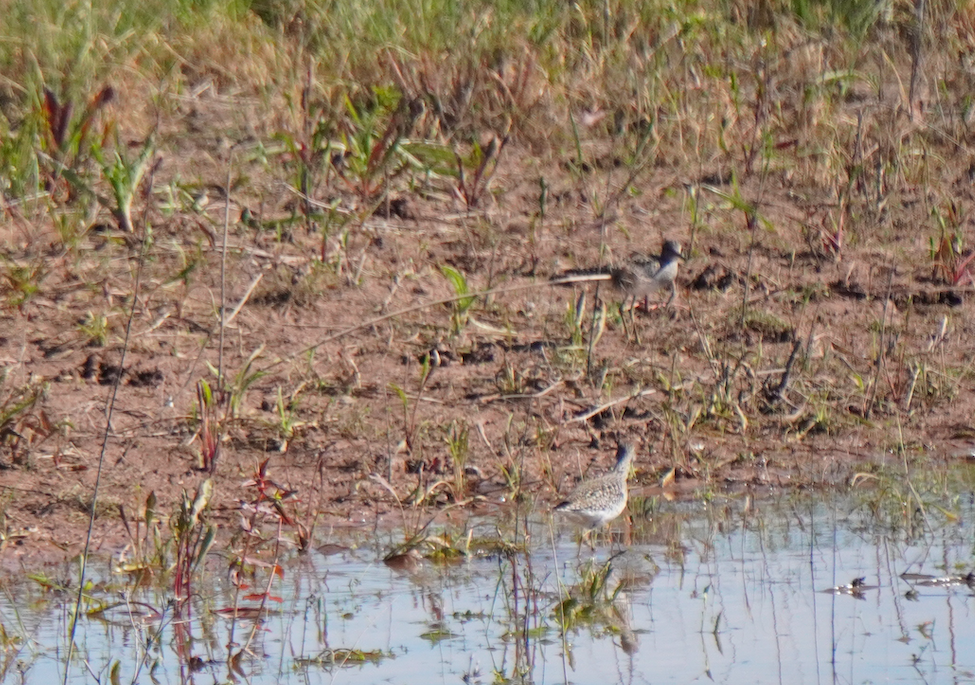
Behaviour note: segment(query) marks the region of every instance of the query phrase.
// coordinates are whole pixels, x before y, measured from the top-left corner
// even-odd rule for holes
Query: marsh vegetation
[[[545,512],[583,478],[606,469],[617,440],[638,443],[628,517],[639,520],[669,501],[850,489],[880,495],[908,528],[934,508],[959,516],[953,464],[972,460],[972,239],[975,9],[966,2],[656,1],[532,2],[221,0],[98,2],[6,2],[0,44],[0,351],[0,559],[8,570],[104,551],[126,575],[167,579],[175,614],[189,611],[198,577],[216,555],[229,565],[234,586],[268,604],[284,557],[316,548],[336,524],[400,530],[386,553],[424,559],[455,554],[466,531],[448,524],[515,505]],[[553,274],[620,264],[633,252],[656,253],[667,238],[679,241],[685,253],[673,306],[631,312],[607,285],[551,286]],[[515,555],[525,542],[514,534],[504,541]]]

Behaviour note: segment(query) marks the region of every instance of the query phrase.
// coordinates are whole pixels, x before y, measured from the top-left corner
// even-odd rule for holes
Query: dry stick
[[[650,395],[655,393],[656,389],[645,389],[603,404],[588,411],[567,421],[569,423],[585,421],[607,409],[630,400]]]
[[[639,142],[634,156],[638,161],[634,166],[629,174],[623,184],[619,185],[614,193],[608,197],[607,201],[604,206],[604,209],[599,218],[602,219],[608,210],[619,201],[627,190],[636,180],[649,164],[652,159],[648,151],[652,130],[648,128]],[[654,143],[652,147],[656,149],[658,143]]]
[[[74,648],[77,626],[80,616],[86,581],[86,574],[98,497],[109,438],[112,432],[111,426],[117,395],[124,369],[135,312],[137,305],[148,242],[147,217],[150,203],[147,199],[142,219],[143,232],[135,281],[133,291],[132,303],[127,321],[119,365],[119,372],[115,377],[111,393],[106,402],[106,422],[96,470],[96,477],[93,489],[88,525],[82,557],[78,589],[70,631],[63,680],[63,684],[67,685]],[[149,176],[147,188],[152,189],[155,171],[155,165]]]
[[[230,323],[234,320],[248,300],[256,287],[262,279],[264,274],[261,271],[252,281],[234,309],[222,324],[221,329],[221,336],[225,327],[230,325]]]
[[[590,327],[586,361],[586,375],[590,382],[592,381],[592,370],[591,366],[597,315],[597,304],[599,301],[599,291],[601,282],[597,281],[593,297],[593,308]]]
[[[695,184],[684,184],[685,191],[690,200],[691,208],[691,226],[686,255],[690,255],[693,250],[697,233],[700,207],[699,206],[699,193],[700,187]]]
[[[228,326],[237,316],[249,299],[254,290],[263,277],[263,273],[259,273],[253,280],[236,306],[224,323],[224,326]],[[187,373],[187,380],[174,395],[174,397],[182,393],[192,381],[193,377],[193,371],[208,348],[208,345],[213,333],[211,328],[207,333],[206,338]]]
[[[915,20],[912,32],[909,28],[909,49],[912,61],[909,91],[908,113],[910,120],[914,121],[914,104],[916,96],[917,79],[922,61],[923,32],[925,19],[925,0],[916,0],[915,13]]]
[[[746,209],[746,225],[750,230],[751,238],[749,247],[745,278],[744,281],[742,301],[742,308],[739,326],[741,331],[744,331],[748,305],[749,289],[753,259],[756,245],[757,219],[753,208]]]
[[[873,410],[873,406],[876,399],[882,365],[883,367],[886,363],[886,333],[888,313],[891,296],[893,273],[893,266],[891,263],[888,275],[887,291],[882,310],[882,316],[878,354],[875,362],[876,366],[876,372],[874,376],[873,385],[871,389],[871,395],[864,408],[863,413],[864,418],[869,420]]]
[[[792,350],[784,369],[779,383],[771,392],[769,400],[769,404],[774,406],[782,400],[789,383],[793,366],[796,360],[799,351],[802,345],[801,340],[797,339],[794,341]]]
[[[484,404],[498,400],[513,401],[511,400],[539,399],[547,395],[565,383],[564,379],[555,382],[537,393],[504,395],[500,393],[484,396],[477,399],[479,403]],[[478,424],[482,431],[482,438],[490,449],[494,450],[483,434],[482,426]]]
[[[546,286],[555,286],[571,284],[580,281],[571,277],[564,279],[495,288],[453,296],[404,308],[360,323],[326,337],[313,344],[301,349],[294,353],[277,359],[262,370],[267,371],[279,365],[292,361],[298,357],[313,351],[325,344],[342,338],[359,330],[369,328],[388,320],[429,308],[453,303],[471,298],[481,298],[496,294],[528,290]]]
[[[226,275],[227,247],[229,228],[231,181],[231,167],[228,163],[227,174],[225,212],[221,250],[220,299],[220,317],[218,351],[218,386],[222,394],[224,389],[223,374],[224,338],[226,323]]]
[[[279,517],[278,522],[278,527],[272,559],[272,564],[258,610],[258,617],[267,610],[267,604],[272,587],[273,582],[276,575],[275,570],[280,558],[280,548],[282,537],[283,520]],[[263,626],[261,620],[255,620],[252,628],[245,642],[238,651],[238,654],[242,654],[248,651],[251,644],[256,636],[257,631]],[[235,596],[234,615],[236,621],[238,608]]]

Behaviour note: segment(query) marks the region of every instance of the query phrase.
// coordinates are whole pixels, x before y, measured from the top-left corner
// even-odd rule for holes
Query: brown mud
[[[881,209],[865,202],[840,251],[828,241],[831,199],[796,193],[785,170],[740,180],[737,192],[753,201],[759,222],[727,200],[734,190],[715,175],[698,184],[664,167],[647,169],[607,208],[594,201],[630,179],[607,154],[603,164],[569,167],[511,144],[480,206],[472,211],[448,192],[396,193],[373,214],[330,229],[304,218],[284,183],[247,167],[255,191],[232,192],[228,210],[223,189],[231,154],[186,145],[164,156],[148,211],[140,198],[134,235],[97,223],[68,246],[52,220],[9,217],[0,227],[7,263],[34,273],[35,292],[7,276],[1,342],[6,410],[36,390],[37,401],[5,418],[0,479],[5,567],[73,556],[82,550],[111,399],[117,386],[96,508],[93,548],[116,553],[130,541],[121,517],[138,518],[151,491],[164,515],[208,476],[201,468],[200,380],[215,388],[221,363],[227,390],[214,422],[221,441],[210,517],[226,536],[238,533],[249,481],[266,459],[268,477],[289,493],[289,515],[313,531],[396,521],[419,505],[456,521],[521,498],[544,511],[584,476],[608,468],[618,439],[639,444],[631,493],[647,497],[698,497],[708,494],[847,487],[857,474],[896,474],[972,457],[972,278],[952,284],[929,243],[937,233],[924,197],[907,186]],[[676,303],[619,315],[620,296],[604,284],[554,288],[548,281],[564,270],[617,263],[634,251],[656,251],[667,237],[680,241],[688,257],[680,272]],[[161,188],[191,165],[210,201],[192,211],[165,212],[159,208]],[[464,307],[422,305],[455,295],[443,266],[463,274],[468,291],[499,291]],[[225,286],[221,286],[224,211],[230,211]],[[548,184],[544,217],[539,212],[539,177]],[[606,309],[605,323],[593,325],[594,306]],[[221,350],[220,301],[228,312]],[[973,201],[968,184],[958,189],[958,201]],[[146,224],[152,241],[141,258]]]

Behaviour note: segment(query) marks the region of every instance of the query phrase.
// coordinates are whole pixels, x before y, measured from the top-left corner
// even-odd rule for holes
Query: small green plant
[[[587,323],[585,315],[586,311],[586,291],[581,291],[574,305],[567,305],[565,320],[565,324],[569,331],[570,346],[557,349],[559,361],[567,364],[570,368],[574,367],[582,358],[584,352],[586,362],[587,376],[593,378],[593,351],[605,332],[607,320],[607,310],[604,302],[598,300],[592,311],[592,317]],[[621,321],[625,322],[622,312],[617,308]]]
[[[38,405],[44,397],[48,386],[42,383],[32,382],[22,385],[8,385],[8,369],[2,369],[0,373],[0,445],[5,453],[10,455],[11,461],[14,465],[30,464],[30,456],[34,445],[56,432],[58,428]]]
[[[164,543],[161,537],[160,520],[157,509],[157,500],[154,490],[147,496],[142,509],[142,515],[130,519],[123,504],[119,505],[119,515],[129,539],[129,546],[119,557],[116,572],[138,575],[141,582],[154,575],[164,567],[166,552],[172,537]]]
[[[579,582],[568,590],[568,595],[554,606],[552,613],[554,619],[561,627],[563,634],[583,626],[589,627],[613,624],[613,603],[623,589],[622,582],[611,589],[610,583],[613,566],[612,560],[599,564],[591,560],[585,566],[580,574]]]
[[[197,408],[200,425],[199,434],[201,442],[199,468],[211,474],[215,472],[220,453],[223,435],[218,402],[208,383],[204,379],[197,382]]]
[[[91,311],[88,311],[83,321],[78,324],[78,329],[85,340],[86,346],[99,347],[103,347],[107,344],[109,328],[107,317],[103,314],[96,314]]]
[[[429,518],[425,524],[419,526],[419,521],[408,530],[404,531],[406,538],[403,543],[395,546],[384,558],[384,563],[392,568],[413,569],[423,560],[438,564],[447,564],[461,560],[470,556],[471,535],[456,535],[448,531],[434,532],[429,529],[435,518]]]
[[[7,206],[27,204],[31,207],[40,197],[42,174],[34,147],[38,128],[38,116],[28,117],[17,126],[11,126],[0,112],[0,195],[4,195]]]
[[[341,146],[345,151],[342,156],[339,174],[368,205],[376,206],[389,190],[391,181],[402,173],[414,163],[415,159],[404,154],[401,145],[410,134],[423,111],[423,105],[420,99],[405,97],[394,88],[375,86],[372,92],[372,103],[367,106],[355,104],[346,96],[345,105],[350,130]]]
[[[322,217],[321,205],[314,199],[319,196],[320,185],[328,182],[333,173],[340,174],[345,162],[347,149],[336,141],[336,124],[328,103],[311,98],[312,89],[310,81],[306,86],[300,101],[300,121],[297,132],[281,131],[275,137],[282,142],[286,153],[285,167],[293,172],[293,184],[300,194],[300,203],[307,227],[311,228],[313,219]],[[313,77],[309,69],[308,80]]]
[[[932,209],[940,228],[939,239],[929,238],[929,255],[934,268],[934,276],[953,286],[959,286],[966,282],[975,287],[975,279],[969,267],[975,256],[975,251],[971,251],[967,254],[964,246],[962,226],[965,220],[960,214],[953,201],[943,210],[936,207]]]
[[[254,350],[237,371],[226,391],[227,412],[226,419],[231,420],[239,418],[242,405],[247,392],[253,384],[265,376],[267,372],[253,368],[255,362],[263,353],[265,345],[261,344]],[[208,362],[207,364],[211,374],[217,378],[221,378],[220,370]]]
[[[131,159],[122,151],[126,148],[117,138],[114,149],[108,157],[100,145],[92,145],[91,155],[97,162],[102,173],[103,180],[108,183],[112,193],[111,197],[105,196],[94,187],[81,172],[66,166],[59,167],[59,172],[72,186],[77,193],[94,198],[98,203],[111,212],[119,229],[130,234],[135,230],[132,220],[132,206],[144,176],[149,169],[155,149],[152,135],[148,136],[137,155]]]
[[[5,298],[8,306],[21,309],[39,292],[41,284],[48,273],[43,260],[38,260],[25,263],[18,263],[3,255],[2,259],[5,263],[2,276],[5,283]]]
[[[456,420],[450,422],[445,439],[453,467],[455,496],[460,499],[466,490],[466,468],[469,455],[469,427],[466,421]]]
[[[369,663],[376,664],[388,659],[392,659],[396,657],[392,651],[386,652],[379,650],[364,651],[360,649],[333,648],[326,648],[313,657],[301,657],[294,660],[297,667],[315,666],[317,668],[349,667]]]
[[[505,487],[512,501],[520,501],[523,496],[523,470],[520,465],[509,460],[506,464],[499,464],[500,473],[505,482]]]
[[[75,116],[74,102],[68,97],[63,101],[50,88],[44,87],[41,106],[43,125],[43,144],[61,168],[54,170],[54,178],[58,177],[63,169],[77,170],[82,168],[92,155],[94,149],[101,145],[112,123],[107,121],[100,130],[96,130],[99,113],[116,98],[115,90],[110,86],[105,86],[92,97],[80,115]]]
[[[147,136],[138,154],[130,160],[123,151],[124,148],[118,140],[110,157],[106,159],[100,147],[93,147],[92,152],[101,168],[104,179],[109,183],[112,191],[112,199],[108,200],[99,195],[95,195],[101,204],[110,210],[117,223],[120,230],[127,233],[135,232],[132,220],[132,205],[144,176],[149,169],[155,150],[153,136]]]
[[[275,406],[275,411],[277,415],[276,431],[283,442],[281,451],[285,451],[288,444],[299,430],[306,424],[295,417],[299,402],[300,388],[294,392],[286,399],[279,385]]]
[[[462,157],[458,151],[454,150],[457,166],[457,191],[464,201],[466,206],[469,210],[478,207],[479,203],[489,186],[492,177],[497,168],[501,154],[507,144],[508,136],[501,137],[491,134],[485,144],[474,143],[471,148],[470,154],[466,157]]]
[[[269,474],[271,458],[269,457],[258,465],[251,479],[245,482],[244,486],[251,494],[251,499],[243,509],[247,512],[244,532],[248,533],[245,547],[237,562],[239,571],[252,565],[251,554],[256,548],[253,543],[273,542],[276,549],[278,538],[274,536],[263,534],[264,523],[270,519],[276,527],[285,526],[293,526],[298,530],[298,548],[303,551],[307,550],[310,543],[310,531],[296,520],[294,513],[289,511],[294,503],[298,501],[298,491],[280,486]],[[281,571],[275,564],[270,566],[279,576]]]
[[[812,394],[809,399],[813,410],[810,415],[806,416],[798,427],[796,439],[801,440],[811,433],[829,433],[836,426],[833,417],[833,403],[826,392],[818,392]]]
[[[585,291],[583,289],[580,293],[574,305],[567,304],[565,323],[569,330],[569,337],[572,345],[581,348],[584,341],[584,327],[586,304],[587,300]]]
[[[176,616],[186,616],[192,595],[192,581],[194,573],[201,564],[214,541],[216,532],[214,527],[207,522],[205,514],[209,506],[213,493],[213,484],[211,479],[207,478],[199,485],[192,499],[184,489],[175,511],[170,517],[170,525],[174,540],[176,556],[173,569],[173,583],[176,602],[175,609]]]
[[[448,265],[441,265],[441,272],[451,285],[455,295],[459,298],[450,303],[451,315],[451,335],[456,337],[468,323],[469,311],[477,299],[474,295],[469,295],[470,291],[466,278],[461,272]]]
[[[99,131],[95,130],[99,113],[116,98],[112,86],[106,86],[93,96],[80,116],[75,117],[71,99],[62,102],[52,90],[45,88],[42,106],[44,141],[48,153],[41,156],[51,164],[49,172],[52,185],[59,186],[65,179],[70,185],[69,198],[79,194],[91,197],[111,212],[120,230],[129,233],[133,232],[132,205],[144,175],[149,168],[155,149],[152,135],[147,137],[137,155],[130,159],[116,129],[114,149],[107,157],[103,147],[115,125],[112,121],[105,122]],[[112,192],[111,197],[106,197],[97,191],[89,179],[87,165],[93,159],[100,168],[103,180],[107,182]]]
[[[823,220],[823,226],[821,230],[821,242],[822,248],[827,255],[831,256],[837,261],[841,258],[844,245],[844,237],[845,233],[844,229],[846,217],[845,201],[842,202],[838,212],[840,218],[834,219],[832,212],[827,213]]]
[[[495,377],[495,383],[498,390],[501,395],[513,395],[521,393],[524,389],[523,377],[519,370],[516,369],[506,357],[501,369],[497,373]]]
[[[431,373],[432,369],[429,355],[424,355],[421,361],[417,395],[416,399],[413,403],[411,409],[410,399],[405,390],[396,384],[390,383],[389,387],[393,390],[400,400],[403,408],[404,432],[404,439],[403,444],[412,455],[420,447],[419,438],[419,427],[417,423],[417,413],[423,392]]]

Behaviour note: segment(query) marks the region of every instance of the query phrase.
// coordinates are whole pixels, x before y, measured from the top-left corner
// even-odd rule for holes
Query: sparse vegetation
[[[949,2],[534,2],[316,3],[299,0],[83,3],[15,0],[6,6],[0,56],[0,299],[3,305],[0,462],[24,493],[3,506],[37,518],[44,534],[66,549],[79,530],[78,509],[100,512],[98,527],[125,526],[133,574],[174,554],[174,592],[185,602],[205,551],[238,535],[261,540],[236,547],[236,572],[268,571],[256,596],[265,609],[280,554],[261,525],[291,527],[294,547],[309,549],[318,518],[370,520],[391,507],[406,518],[402,555],[465,559],[472,541],[433,534],[421,522],[480,501],[481,490],[544,508],[563,470],[552,465],[623,435],[657,446],[644,468],[694,497],[712,498],[729,482],[783,487],[869,482],[879,488],[893,479],[870,469],[896,453],[906,474],[937,470],[945,439],[975,435],[971,397],[972,235],[972,7]],[[624,314],[609,284],[551,288],[553,273],[618,264],[632,251],[655,252],[664,238],[680,239],[688,254],[674,308]],[[93,460],[105,435],[109,483],[130,497],[92,502]],[[382,653],[349,648],[308,658],[318,664],[384,658]],[[211,527],[209,511],[247,510],[240,526]],[[70,497],[45,489],[52,472],[75,488]],[[107,427],[103,405],[116,386],[118,412]],[[809,468],[796,452],[819,454],[829,465]]]

